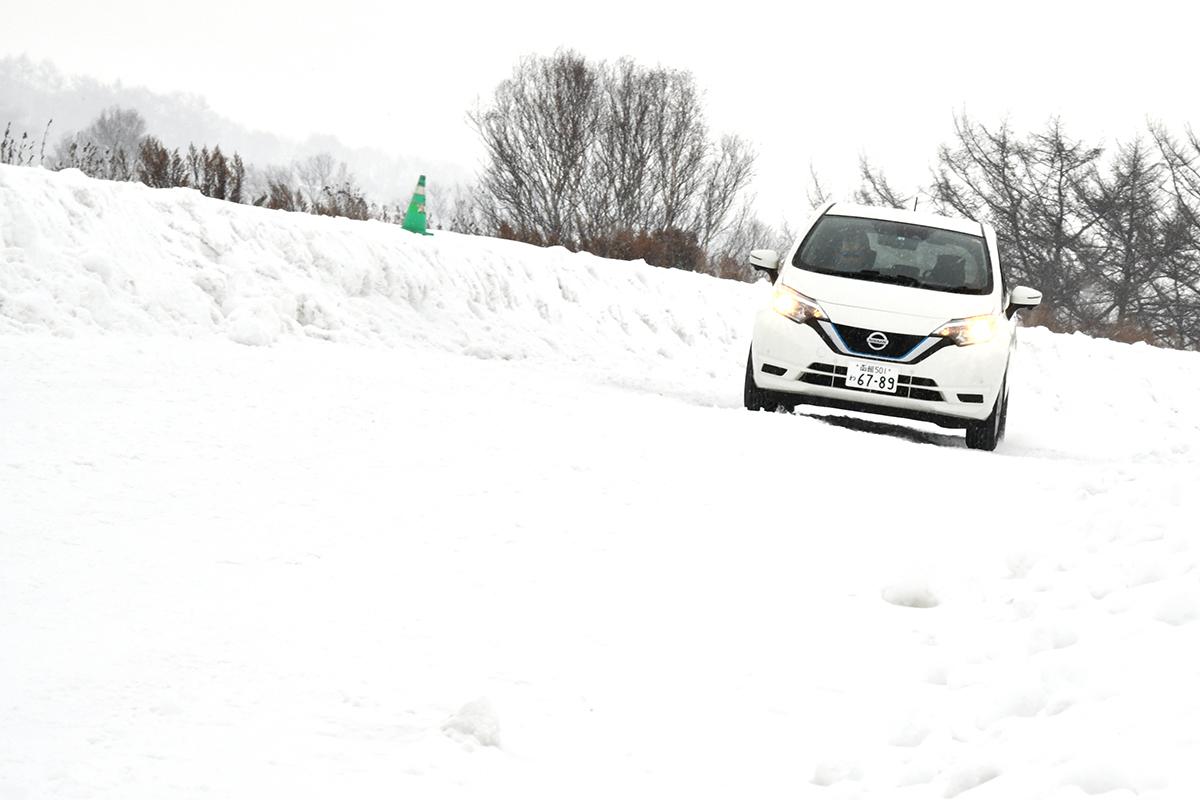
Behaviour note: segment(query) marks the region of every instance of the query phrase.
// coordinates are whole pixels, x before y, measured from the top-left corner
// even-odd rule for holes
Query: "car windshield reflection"
[[[993,289],[992,273],[982,237],[943,229],[883,220],[826,215],[814,227],[797,252],[793,265],[805,270],[855,279],[961,294],[989,294]]]

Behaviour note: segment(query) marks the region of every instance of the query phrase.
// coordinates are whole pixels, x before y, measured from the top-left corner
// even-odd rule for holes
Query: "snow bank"
[[[247,345],[268,345],[285,335],[364,344],[415,345],[485,358],[554,360],[607,367],[647,361],[681,366],[686,352],[718,353],[743,364],[747,318],[765,288],[732,284],[706,276],[494,239],[443,232],[421,238],[392,225],[272,211],[211,200],[189,189],[155,190],[139,185],[91,180],[76,171],[55,172],[3,166],[0,170],[0,232],[4,269],[0,276],[0,333],[45,331],[66,336],[96,332],[200,336],[218,334]]]

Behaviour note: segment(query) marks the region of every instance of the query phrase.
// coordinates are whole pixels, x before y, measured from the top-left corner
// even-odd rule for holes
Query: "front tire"
[[[752,411],[773,410],[773,405],[769,404],[766,394],[759,388],[754,380],[752,353],[748,353],[744,390],[744,404],[746,409]]]
[[[997,398],[996,403],[989,417],[982,421],[969,423],[966,432],[966,442],[968,448],[993,452],[1005,435],[1008,404],[1008,393],[1006,379]]]
[[[773,412],[781,409],[790,413],[794,410],[799,401],[789,401],[777,399],[767,392],[758,387],[754,379],[752,351],[748,356],[745,376],[744,393],[744,404],[746,409],[753,411],[763,410]]]

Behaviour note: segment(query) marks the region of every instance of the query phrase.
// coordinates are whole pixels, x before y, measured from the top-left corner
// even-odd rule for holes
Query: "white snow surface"
[[[768,797],[1193,798],[1200,796],[1200,575],[1196,533],[1200,516],[1200,355],[1022,329],[1007,441],[993,454],[967,451],[958,432],[837,414],[747,414],[739,402],[751,315],[768,289],[516,243],[247,208],[171,191],[0,165],[0,798]]]

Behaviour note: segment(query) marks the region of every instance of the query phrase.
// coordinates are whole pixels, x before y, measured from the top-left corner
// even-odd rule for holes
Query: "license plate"
[[[869,363],[852,363],[847,366],[846,383],[847,388],[893,393],[896,392],[898,371],[896,367],[881,364]]]

